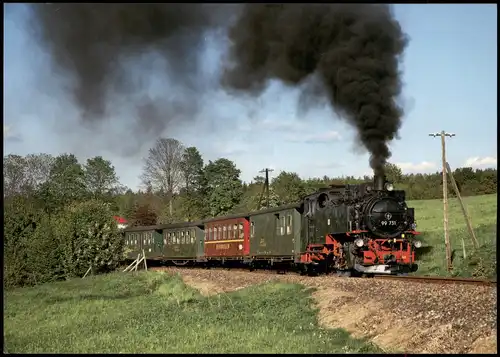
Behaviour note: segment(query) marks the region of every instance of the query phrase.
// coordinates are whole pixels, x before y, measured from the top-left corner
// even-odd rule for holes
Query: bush
[[[123,239],[112,217],[112,213],[108,204],[95,200],[74,204],[63,211],[57,221],[56,233],[60,248],[61,262],[65,277],[83,276],[91,266],[93,273],[105,272],[115,269],[123,258]]]
[[[40,219],[33,207],[23,198],[17,197],[6,204],[4,215],[4,279],[6,287],[22,285],[27,281],[29,266],[27,259],[27,247],[37,226]]]

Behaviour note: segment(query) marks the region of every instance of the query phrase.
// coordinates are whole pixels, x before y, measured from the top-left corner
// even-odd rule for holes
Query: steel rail
[[[450,277],[428,276],[410,276],[412,275],[404,276],[394,276],[388,275],[386,276],[380,275],[373,277],[376,279],[395,280],[417,282],[424,283],[447,284],[471,284],[475,285],[496,286],[497,283],[496,280],[489,280],[469,278],[457,277]]]

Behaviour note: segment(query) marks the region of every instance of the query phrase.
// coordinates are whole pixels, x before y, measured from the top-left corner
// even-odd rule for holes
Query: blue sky
[[[248,181],[264,167],[271,167],[277,170],[295,171],[303,177],[330,175],[362,175],[370,172],[367,154],[355,146],[354,130],[338,119],[329,108],[311,110],[305,114],[296,111],[298,92],[284,88],[278,83],[273,83],[260,99],[235,98],[215,88],[208,91],[196,120],[141,137],[126,155],[117,154],[119,147],[133,141],[126,138],[131,134],[124,123],[130,119],[125,102],[97,131],[79,126],[77,110],[67,98],[62,79],[53,73],[46,53],[42,51],[28,29],[29,14],[23,4],[5,4],[4,39],[4,154],[13,153],[23,155],[42,152],[54,154],[73,152],[82,160],[99,154],[112,161],[123,184],[133,188],[138,186],[144,156],[160,135],[178,138],[187,146],[197,146],[206,160],[226,157],[234,161],[242,172],[242,179]],[[406,111],[399,139],[391,144],[392,162],[400,165],[404,172],[436,172],[440,163],[440,141],[427,136],[431,132],[444,130],[457,134],[447,144],[448,160],[451,166],[496,167],[497,153],[497,16],[496,5],[395,5],[396,16],[410,39],[403,61],[403,99]],[[212,80],[225,45],[217,35],[206,38],[204,71]],[[149,94],[161,90],[163,84],[155,74],[147,79]],[[154,60],[145,67],[154,68]]]

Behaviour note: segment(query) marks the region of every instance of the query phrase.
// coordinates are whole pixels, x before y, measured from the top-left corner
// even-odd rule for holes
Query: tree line
[[[142,189],[134,191],[122,185],[111,162],[99,156],[80,163],[74,154],[65,154],[54,157],[48,154],[8,155],[4,157],[4,234],[5,280],[7,286],[31,284],[83,275],[90,267],[95,272],[115,269],[125,252],[112,215],[124,216],[131,225],[149,225],[195,220],[235,213],[241,213],[296,202],[304,196],[330,184],[348,183],[353,184],[370,180],[372,177],[340,177],[302,178],[296,173],[283,171],[270,180],[269,203],[263,193],[264,177],[256,175],[250,183],[242,182],[239,170],[234,162],[226,158],[205,162],[197,147],[186,147],[175,138],[159,138],[145,157],[141,177]],[[387,175],[397,188],[406,190],[407,199],[434,199],[442,196],[442,173],[424,174],[403,174],[400,168],[392,164],[387,164]],[[463,196],[496,193],[497,169],[475,170],[468,168],[457,168],[453,173]],[[450,196],[455,194],[449,184]]]

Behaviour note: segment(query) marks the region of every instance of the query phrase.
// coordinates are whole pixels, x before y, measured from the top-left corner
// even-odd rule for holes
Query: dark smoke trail
[[[298,86],[314,74],[321,81],[331,103],[336,110],[341,112],[347,121],[356,127],[360,141],[371,153],[370,164],[376,174],[382,174],[387,160],[390,156],[388,144],[396,135],[401,125],[402,111],[395,102],[401,90],[400,74],[398,68],[399,58],[405,48],[407,41],[398,23],[393,17],[388,5],[328,4],[251,5],[246,4],[238,21],[233,25],[229,33],[231,42],[230,55],[231,64],[224,73],[223,84],[232,89],[258,95],[265,89],[268,79],[279,79],[289,85]],[[315,95],[314,87],[305,86],[305,94]]]
[[[205,30],[211,26],[215,17],[210,15],[212,5],[180,4],[41,4],[33,5],[37,33],[44,47],[50,51],[55,69],[71,76],[74,81],[72,95],[75,103],[82,110],[84,119],[99,120],[106,114],[109,94],[134,94],[140,89],[140,83],[134,83],[122,64],[131,57],[139,57],[144,53],[156,52],[168,60],[171,75],[174,75],[174,85],[195,87],[197,72],[197,55]],[[197,99],[192,97],[190,105]]]

